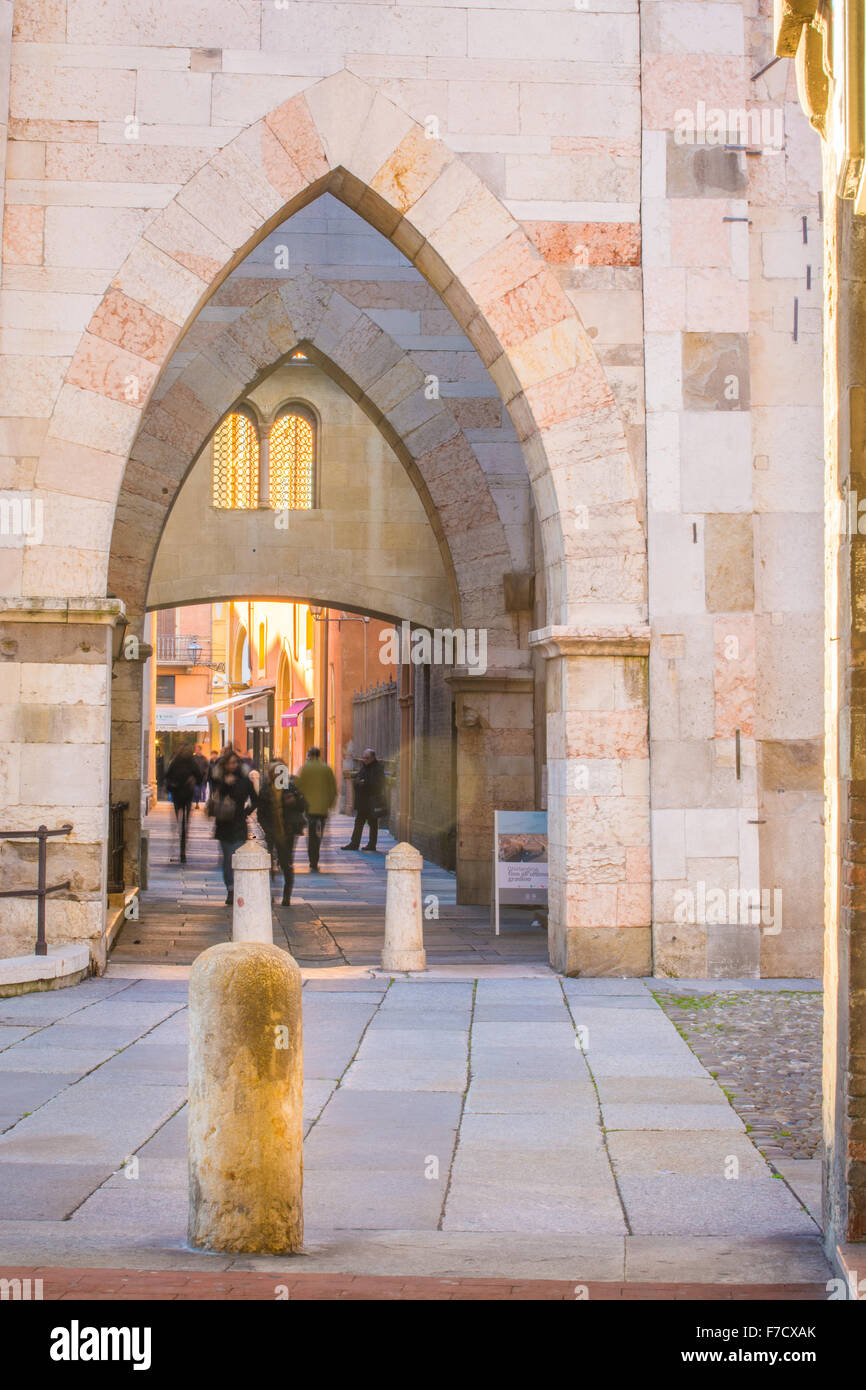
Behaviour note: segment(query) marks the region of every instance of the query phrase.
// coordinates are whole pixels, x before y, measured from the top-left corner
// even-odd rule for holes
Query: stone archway
[[[547,621],[536,642],[548,659],[548,789],[550,816],[551,958],[569,973],[645,973],[650,963],[649,801],[645,657],[646,558],[636,478],[610,388],[575,309],[518,223],[461,158],[363,80],[344,71],[318,82],[242,132],[207,163],[152,222],[122,265],[80,341],[56,404],[37,470],[37,487],[63,492],[72,471],[95,544],[76,569],[90,574],[94,592],[103,593],[114,499],[153,388],[184,330],[221,281],[271,229],[325,190],[344,201],[393,242],[437,291],[480,354],[512,418],[531,478],[543,547]],[[63,593],[63,564],[52,581]]]
[[[472,447],[445,400],[424,395],[424,374],[406,351],[364,311],[356,308],[332,287],[306,275],[267,292],[211,340],[145,410],[117,500],[107,582],[112,593],[123,600],[132,621],[143,613],[157,547],[179,489],[224,415],[263,378],[300,348],[363,409],[400,460],[418,493],[437,540],[451,587],[451,619],[466,626],[486,627],[492,667],[519,664],[515,632],[505,610],[503,576],[512,568],[508,541],[486,477]],[[198,595],[173,591],[171,599],[187,603]],[[362,593],[357,601],[375,610],[375,596]],[[150,593],[150,603],[165,604],[166,596]]]
[[[458,699],[482,682],[487,692],[494,677],[510,701],[489,706],[483,726],[457,725],[463,774],[457,794],[457,871],[460,902],[487,902],[489,893],[489,847],[492,824],[490,785],[501,759],[501,743],[510,733],[512,785],[498,797],[503,810],[532,801],[534,786],[532,673],[505,602],[505,577],[511,569],[511,550],[485,474],[446,400],[423,395],[424,374],[403,347],[330,286],[305,275],[265,293],[188,362],[164,392],[154,397],[145,411],[118,501],[109,570],[110,591],[125,603],[130,632],[143,632],[145,606],[165,606],[226,597],[291,598],[368,611],[398,622],[403,618],[433,628],[466,627],[485,630],[488,668],[481,677],[463,674]],[[190,560],[167,522],[186,478],[207,462],[205,447],[224,414],[268,379],[299,348],[363,409],[405,468],[436,536],[451,600],[408,603],[400,586],[402,552],[395,546],[386,591],[370,583],[363,568],[354,570],[351,583],[340,577],[343,555],[335,548],[307,554],[301,573],[278,569],[292,531],[275,533],[271,519],[259,511],[246,524],[257,559],[245,558],[241,569],[226,570],[225,556],[238,553],[231,536],[238,523],[229,513],[220,518],[213,536],[219,563],[209,547],[196,546]],[[130,848],[137,843],[139,792],[134,767],[142,732],[131,712],[140,679],[138,669],[128,663],[117,668],[115,690],[129,696],[112,728],[112,796],[129,804]],[[170,576],[153,567],[162,540],[174,535]],[[301,543],[310,537],[308,516],[301,516]],[[137,868],[133,853],[126,864],[132,878]],[[348,511],[337,522],[347,528],[353,519]],[[182,557],[184,578],[176,576]]]

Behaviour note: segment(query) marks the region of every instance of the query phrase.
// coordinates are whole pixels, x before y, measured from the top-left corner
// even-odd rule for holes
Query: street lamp
[[[190,661],[193,668],[197,665],[202,652],[202,647],[197,638],[191,637],[188,648]]]

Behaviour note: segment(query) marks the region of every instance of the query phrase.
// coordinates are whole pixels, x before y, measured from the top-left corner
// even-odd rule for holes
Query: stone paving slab
[[[327,1170],[312,1171],[305,1184],[305,1211],[311,1220],[334,1230],[434,1230],[439,1221],[446,1190],[446,1173],[427,1182],[422,1173],[406,1176],[399,1172],[364,1173],[355,1167],[342,1170],[328,1166]]]
[[[769,1177],[767,1165],[745,1134],[719,1129],[692,1131],[682,1129],[677,1131],[612,1131],[607,1134],[607,1145],[617,1176],[649,1177],[673,1174],[715,1178],[724,1177],[727,1171],[734,1171],[730,1161],[732,1157],[737,1159],[737,1171],[740,1176]]]
[[[141,1084],[174,1085],[185,1087],[187,1079],[187,1048],[182,1045],[147,1043],[143,1042],[132,1046],[108,1060],[100,1069],[101,1079],[129,1079]]]
[[[815,1221],[820,1227],[822,1220],[822,1163],[820,1159],[776,1159],[773,1165]]]
[[[558,1112],[573,1113],[577,1108],[588,1106],[598,1112],[598,1103],[596,1091],[590,1079],[585,1077],[559,1081],[534,1081],[530,1083],[473,1078],[466,1097],[466,1111],[476,1113],[549,1114]]]
[[[0,1054],[0,1095],[4,1086],[3,1077],[7,1072],[26,1072],[52,1074],[65,1072],[79,1079],[112,1056],[115,1050],[112,1046],[73,1047],[65,1048],[35,1045],[25,1050],[12,1047]]]
[[[623,1104],[663,1103],[671,1105],[686,1104],[715,1105],[728,1109],[730,1102],[710,1076],[682,1078],[661,1078],[601,1077],[595,1081],[602,1104],[616,1103]]]
[[[27,1026],[15,1026],[6,1024],[0,1026],[0,1051],[6,1047],[18,1042],[32,1034],[34,1028]]]
[[[812,1282],[824,1282],[832,1275],[820,1242],[813,1234],[762,1234],[704,1236],[693,1234],[681,1237],[632,1235],[625,1242],[626,1276],[629,1281],[640,1281],[645,1279],[713,1283]]]
[[[30,1161],[26,1163],[4,1163],[0,1193],[0,1222],[27,1213],[29,1221],[64,1220],[105,1180],[106,1172],[104,1165],[89,1163],[67,1163],[60,1167],[55,1163]]]
[[[57,1073],[22,1071],[8,1071],[3,1074],[0,1084],[0,1101],[4,1114],[14,1114],[16,1121],[38,1108],[73,1082],[77,1075],[74,1071]]]
[[[605,1103],[602,1107],[603,1122],[608,1131],[627,1130],[683,1130],[721,1129],[739,1131],[744,1130],[743,1122],[730,1107],[676,1103],[668,1105],[658,1103],[636,1104]]]
[[[815,1224],[783,1182],[770,1176],[742,1176],[736,1181],[720,1177],[669,1175],[638,1177],[622,1175],[619,1179],[619,1188],[633,1233],[661,1235],[749,1235],[759,1228],[764,1235],[817,1235]]]
[[[465,1058],[449,1060],[445,1058],[410,1061],[392,1057],[384,1057],[358,1058],[343,1084],[346,1089],[365,1090],[442,1091],[462,1093],[466,1086],[467,1066]]]

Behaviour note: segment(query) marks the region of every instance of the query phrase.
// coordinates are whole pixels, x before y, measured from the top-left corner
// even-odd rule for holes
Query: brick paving
[[[381,960],[385,895],[384,855],[396,842],[386,830],[379,834],[379,854],[344,852],[340,848],[349,838],[352,822],[348,816],[332,816],[322,846],[319,875],[309,873],[306,839],[300,837],[295,848],[295,883],[291,908],[274,907],[274,941],[288,949],[301,966],[378,966]],[[186,865],[178,864],[171,807],[160,802],[145,819],[150,839],[148,890],[142,896],[139,919],[125,924],[116,940],[111,961],[126,964],[189,964],[207,947],[230,939],[231,922],[210,823],[200,810],[192,813]],[[427,911],[439,913],[424,920],[428,964],[548,964],[546,931],[530,925],[530,914],[517,911],[504,920],[499,937],[491,929],[488,908],[456,905],[454,875],[425,860],[421,882]],[[274,878],[274,898],[282,896],[282,877]]]
[[[821,1142],[822,1050],[822,995],[814,990],[763,990],[758,986],[745,990],[679,994],[675,989],[654,991],[657,999],[705,1066],[729,1096],[733,1108],[745,1122],[752,1141],[768,1159],[811,1160],[819,1155]]]
[[[149,1271],[116,1269],[84,1269],[45,1267],[0,1268],[0,1279],[40,1280],[44,1301],[201,1301],[205,1300],[308,1301],[469,1301],[644,1301],[742,1301],[826,1301],[826,1284],[768,1284],[632,1283],[592,1281],[580,1285],[571,1280],[527,1280],[309,1274],[293,1273]]]

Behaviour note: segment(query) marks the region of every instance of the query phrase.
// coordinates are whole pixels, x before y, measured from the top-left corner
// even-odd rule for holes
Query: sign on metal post
[[[500,910],[501,906],[548,907],[548,840],[546,811],[494,811],[494,846],[493,899],[495,935],[500,932]]]

